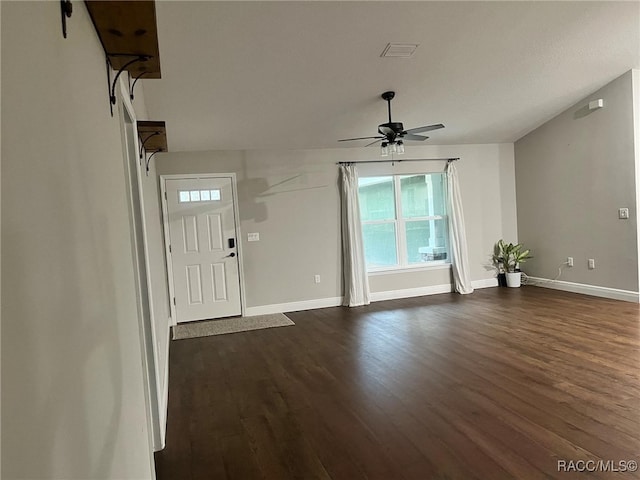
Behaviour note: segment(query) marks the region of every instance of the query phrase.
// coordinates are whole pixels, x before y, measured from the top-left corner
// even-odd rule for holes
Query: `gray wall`
[[[336,161],[380,159],[375,148],[338,149],[263,151],[226,151],[170,153],[157,156],[157,174],[201,173],[237,173],[247,307],[251,307],[335,298],[342,296],[339,205]],[[487,266],[493,244],[500,238],[516,239],[514,164],[512,144],[479,145],[408,147],[404,158],[423,158],[462,157],[458,165],[468,233],[472,280],[489,282],[496,274]],[[371,276],[370,281],[372,292],[377,293],[406,289],[414,289],[450,283],[450,270],[434,269],[399,274]],[[443,171],[444,162],[384,164],[387,172]],[[257,231],[260,235],[260,242],[246,242],[246,234]],[[320,274],[321,284],[314,284],[314,274]]]
[[[553,279],[558,273],[558,266],[570,256],[574,257],[575,267],[564,269],[560,279],[571,282],[634,291],[638,291],[638,250],[633,113],[632,72],[628,72],[544,124],[515,143],[518,238],[533,250],[534,258],[523,266],[528,275]],[[588,111],[589,100],[604,99],[604,109]],[[618,219],[618,207],[629,207],[631,217],[627,220]],[[586,261],[590,258],[596,259],[596,270],[588,270]]]
[[[75,2],[67,39],[62,39],[59,2],[2,2],[2,278],[2,474],[5,479],[53,479],[88,478],[151,479],[153,466],[145,403],[141,345],[136,302],[122,140],[118,115],[113,118],[109,114],[104,56],[83,2]]]

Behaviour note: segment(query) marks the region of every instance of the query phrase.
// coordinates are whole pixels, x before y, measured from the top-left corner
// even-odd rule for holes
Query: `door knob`
[[[234,257],[236,256],[235,252],[231,252],[230,254],[225,257],[225,258],[228,257]]]

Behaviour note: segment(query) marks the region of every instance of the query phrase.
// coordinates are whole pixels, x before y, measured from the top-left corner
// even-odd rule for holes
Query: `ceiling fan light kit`
[[[404,144],[402,140],[398,140],[395,142],[390,144],[387,142],[382,142],[381,147],[381,156],[385,157],[390,154],[404,154],[405,150],[404,148]]]
[[[338,140],[339,142],[369,139],[374,139],[374,141],[365,146],[369,146],[381,142],[381,156],[385,157],[390,154],[402,154],[405,152],[404,141],[408,140],[413,141],[424,141],[430,137],[416,134],[443,128],[444,124],[437,124],[405,130],[401,122],[393,122],[391,116],[391,101],[395,96],[395,92],[391,91],[386,91],[380,97],[388,103],[388,122],[378,125],[378,132],[381,136],[361,137]]]

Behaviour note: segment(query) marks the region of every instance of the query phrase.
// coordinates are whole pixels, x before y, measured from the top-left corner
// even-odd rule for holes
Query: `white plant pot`
[[[521,272],[507,272],[506,275],[506,279],[507,287],[516,288],[520,287],[521,285]]]

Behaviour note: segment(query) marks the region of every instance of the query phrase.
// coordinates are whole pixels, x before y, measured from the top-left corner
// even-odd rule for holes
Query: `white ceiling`
[[[362,146],[368,142],[336,143],[342,138],[376,135],[377,125],[386,121],[386,104],[379,95],[386,90],[396,90],[392,120],[404,122],[404,129],[444,122],[446,129],[431,132],[427,144],[489,143],[514,141],[631,68],[640,68],[640,2],[388,2],[312,1],[212,2],[160,1],[156,3],[162,79],[143,81],[150,120],[166,120],[170,151],[289,148],[326,148]],[[388,42],[421,44],[412,58],[380,58]]]

